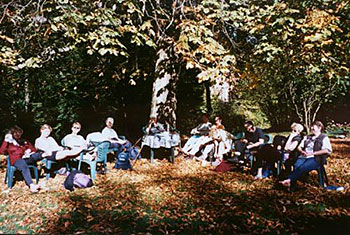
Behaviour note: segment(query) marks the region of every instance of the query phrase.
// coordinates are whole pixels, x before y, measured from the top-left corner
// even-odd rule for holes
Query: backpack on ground
[[[75,187],[78,188],[83,188],[92,187],[93,185],[93,183],[89,176],[83,173],[79,170],[73,170],[66,178],[64,184],[64,186],[67,190],[74,191]]]
[[[118,154],[116,162],[114,168],[119,169],[127,170],[132,168],[130,161],[130,155],[129,151],[123,151]]]

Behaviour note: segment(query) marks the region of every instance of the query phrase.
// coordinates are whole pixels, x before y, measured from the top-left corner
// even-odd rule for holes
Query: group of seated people
[[[184,146],[181,150],[184,154],[196,160],[201,161],[203,165],[205,165],[210,153],[214,156],[215,161],[214,161],[213,165],[218,165],[223,160],[223,156],[231,151],[231,147],[233,139],[233,136],[229,132],[225,131],[225,127],[222,123],[222,119],[219,115],[215,117],[215,125],[212,125],[209,121],[209,117],[206,113],[202,117],[202,123],[190,131],[192,135],[188,140]]]
[[[66,159],[79,157],[81,153],[89,148],[89,141],[86,141],[83,136],[78,134],[81,129],[81,124],[78,122],[74,122],[71,129],[72,133],[65,136],[61,143],[65,146],[60,146],[52,136],[51,138],[52,127],[47,124],[42,125],[40,129],[40,136],[35,141],[34,147],[30,142],[23,139],[22,137],[23,131],[20,127],[16,126],[10,129],[9,133],[5,135],[4,140],[0,148],[0,154],[9,154],[10,165],[13,166],[20,171],[31,192],[38,192],[40,186],[33,183],[28,165],[33,165],[45,158],[52,161],[61,161]],[[130,141],[121,139],[118,136],[115,130],[113,129],[114,119],[109,116],[106,121],[106,127],[100,132],[91,133],[91,136],[98,134],[99,138],[96,141],[109,141],[111,149],[120,151],[121,150],[129,148],[131,145]],[[86,156],[93,160],[97,158],[96,149],[94,153],[93,151],[86,152]]]
[[[212,165],[218,165],[223,162],[224,156],[233,154],[233,159],[238,162],[246,160],[248,156],[255,159],[252,169],[255,174],[255,179],[263,179],[263,168],[274,166],[279,159],[283,160],[285,168],[286,177],[279,183],[287,188],[293,186],[296,181],[309,172],[317,169],[326,163],[326,157],[333,151],[329,139],[323,132],[325,126],[319,121],[313,122],[310,127],[312,134],[307,136],[302,136],[303,126],[297,123],[291,125],[292,131],[288,137],[276,136],[272,144],[264,144],[265,137],[261,128],[255,126],[251,120],[244,123],[245,130],[243,139],[235,140],[234,136],[226,131],[220,116],[215,116],[215,125],[211,125],[208,114],[203,114],[202,123],[190,131],[192,135],[179,152],[206,165],[208,157],[212,159]],[[110,117],[106,121],[106,127],[100,132],[89,134],[86,141],[79,133],[82,125],[78,122],[74,122],[71,129],[72,133],[65,136],[61,143],[65,146],[60,146],[51,135],[52,129],[50,125],[45,124],[40,127],[40,136],[35,141],[35,146],[22,138],[23,130],[17,126],[13,127],[5,137],[0,149],[0,153],[9,155],[10,164],[20,171],[31,192],[37,192],[41,187],[33,183],[28,166],[46,158],[53,161],[59,161],[80,156],[83,151],[88,149],[91,139],[98,141],[109,141],[112,149],[120,151],[131,147],[130,141],[120,138],[113,128],[114,119]],[[142,145],[146,145],[153,149],[161,147],[170,148],[180,145],[180,135],[169,127],[158,122],[157,117],[151,117],[149,124],[145,129]],[[96,153],[86,157],[96,158]]]
[[[187,156],[203,162],[207,160],[211,151],[215,160],[214,165],[220,164],[223,160],[223,155],[233,153],[232,161],[238,163],[251,158],[248,161],[253,162],[252,171],[255,175],[254,179],[264,179],[263,168],[271,168],[275,169],[275,163],[280,160],[282,161],[284,166],[284,179],[278,182],[288,189],[294,186],[296,181],[313,170],[319,170],[326,162],[326,157],[331,154],[332,150],[331,144],[327,135],[323,134],[324,126],[320,121],[313,122],[310,127],[311,135],[302,136],[303,128],[302,124],[294,123],[291,126],[291,132],[288,137],[280,136],[275,136],[273,143],[265,143],[265,136],[262,129],[254,125],[252,121],[248,121],[244,123],[245,130],[243,139],[235,140],[228,132],[224,131],[224,127],[220,116],[215,116],[215,125],[212,125],[209,121],[208,115],[204,114],[202,123],[191,131],[192,136],[188,140],[181,151]]]

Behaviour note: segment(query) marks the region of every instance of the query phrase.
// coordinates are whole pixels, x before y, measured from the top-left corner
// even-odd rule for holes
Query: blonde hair
[[[41,131],[47,128],[48,129],[49,129],[51,133],[52,129],[52,127],[50,125],[46,124],[45,124],[41,126],[40,131]]]
[[[297,131],[302,132],[304,129],[303,125],[302,125],[298,123],[292,123],[291,128],[292,130],[296,130]]]

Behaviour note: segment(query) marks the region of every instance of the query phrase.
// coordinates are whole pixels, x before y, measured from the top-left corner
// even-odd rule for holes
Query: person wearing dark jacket
[[[324,130],[324,126],[321,121],[316,121],[312,123],[310,128],[313,135],[305,136],[298,148],[300,155],[295,163],[293,172],[290,174],[286,180],[280,181],[281,184],[289,189],[292,184],[293,184],[301,177],[313,170],[317,170],[320,166],[326,164],[326,157],[331,154],[332,150],[331,144],[329,138],[321,132]]]

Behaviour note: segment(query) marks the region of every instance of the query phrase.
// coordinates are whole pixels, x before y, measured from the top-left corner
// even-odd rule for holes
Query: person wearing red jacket
[[[21,138],[23,131],[20,127],[14,126],[6,136],[0,148],[0,154],[8,154],[10,159],[10,164],[15,167],[21,172],[26,183],[29,187],[31,192],[35,193],[39,191],[40,186],[33,183],[28,165],[34,164],[38,161],[42,160],[41,154],[37,153],[35,148],[30,142],[26,141]]]

